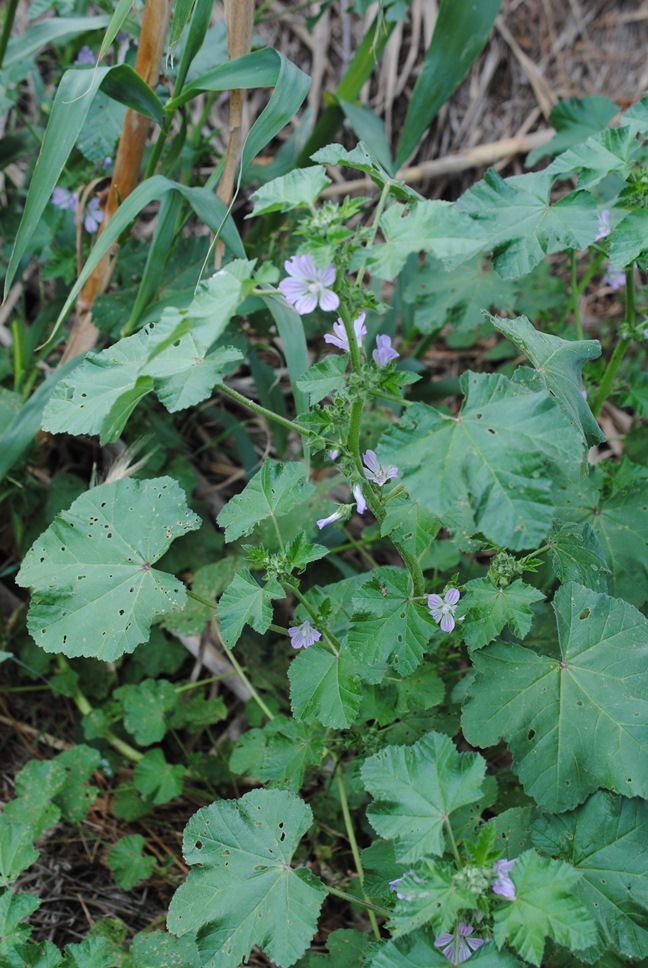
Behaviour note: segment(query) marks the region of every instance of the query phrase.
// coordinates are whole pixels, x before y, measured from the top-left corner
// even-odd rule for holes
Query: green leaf
[[[570,865],[563,862],[541,857],[533,851],[527,851],[518,858],[510,876],[515,885],[517,897],[513,902],[506,902],[494,911],[494,938],[499,947],[508,942],[524,958],[537,966],[541,965],[546,937],[550,937],[559,944],[577,950],[592,944],[596,936],[594,923],[576,895],[575,889],[581,874]]]
[[[501,0],[483,0],[478,4],[458,3],[454,0],[441,0],[432,38],[414,87],[402,127],[395,164],[397,168],[403,165],[415,149],[419,140],[433,119],[461,82],[486,43],[501,5]]]
[[[456,418],[421,404],[411,406],[400,423],[383,434],[378,456],[399,468],[412,498],[453,529],[460,527],[467,536],[479,531],[491,542],[516,550],[537,547],[549,529],[553,518],[552,479],[563,468],[580,464],[581,449],[578,437],[555,401],[545,391],[531,392],[523,384],[495,374],[475,374],[468,372],[461,379],[461,389],[467,395],[460,413]],[[430,465],[435,467],[435,474],[430,476]]]
[[[645,252],[648,227],[648,213],[644,208],[632,212],[624,218],[616,228],[611,238],[609,252],[611,265],[615,268],[624,268],[631,265]]]
[[[140,834],[121,837],[109,851],[107,858],[108,867],[113,873],[117,884],[124,890],[131,890],[137,883],[150,877],[155,865],[155,858],[151,856],[143,856],[144,839]]]
[[[367,812],[368,819],[380,837],[395,841],[396,857],[404,863],[411,863],[430,854],[441,855],[444,851],[444,823],[457,809],[480,799],[486,763],[478,754],[459,754],[450,738],[432,731],[412,746],[388,746],[364,762],[360,771],[364,786],[375,800]]]
[[[185,728],[192,734],[227,718],[228,710],[222,697],[218,697],[214,699],[209,699],[201,695],[195,695],[184,699],[176,708],[169,722],[172,728]]]
[[[66,944],[64,968],[98,968],[99,964],[103,968],[121,968],[123,961],[121,945],[117,946],[112,939],[99,935],[88,935],[85,940],[78,944]]]
[[[556,158],[546,170],[547,174],[554,178],[573,176],[579,172],[578,185],[580,189],[591,189],[609,174],[615,173],[621,178],[627,177],[641,158],[644,150],[632,129],[627,127],[608,128],[567,150]]]
[[[598,133],[618,114],[618,106],[607,98],[596,95],[582,98],[569,98],[553,107],[549,116],[549,122],[556,132],[549,142],[532,150],[526,158],[526,167],[533,167],[546,155],[555,155],[587,139],[590,135]]]
[[[441,260],[450,268],[473,257],[487,244],[475,222],[460,212],[456,206],[441,200],[414,202],[407,207],[397,203],[392,205],[381,218],[380,228],[385,239],[383,244],[375,245],[358,255],[358,260],[364,263],[370,271],[380,279],[392,280],[400,273],[410,255],[423,251]]]
[[[609,580],[610,591],[615,597],[622,598],[639,607],[648,599],[648,503],[646,499],[646,486],[644,480],[635,480],[609,491],[601,467],[591,468],[589,478],[573,480],[562,487],[556,497],[556,517],[561,521],[590,525],[603,552],[611,573]]]
[[[7,951],[3,968],[60,968],[63,961],[62,955],[56,946],[50,942],[42,942],[38,945],[30,941],[10,947]]]
[[[7,887],[15,881],[23,871],[30,867],[39,856],[39,852],[32,847],[38,833],[30,823],[14,822],[2,814],[0,818],[0,886]]]
[[[254,204],[253,211],[247,217],[264,215],[270,212],[287,212],[300,207],[313,208],[319,196],[325,187],[330,184],[330,179],[326,176],[324,167],[320,165],[294,170],[285,175],[274,179],[261,186],[250,197]]]
[[[324,752],[324,746],[321,733],[312,725],[282,716],[276,716],[274,720],[268,723],[261,729],[248,730],[238,742],[230,759],[230,768],[237,773],[247,773],[274,787],[287,788],[296,793],[300,790],[307,766],[319,766]]]
[[[0,955],[6,954],[8,949],[12,946],[27,940],[31,934],[33,928],[28,925],[21,926],[20,922],[30,917],[40,906],[41,902],[39,898],[33,895],[24,893],[15,895],[8,891],[4,891],[0,896]]]
[[[124,711],[124,727],[136,740],[139,745],[147,746],[161,741],[168,729],[166,718],[177,706],[178,698],[174,688],[168,680],[145,679],[137,685],[127,684],[114,691],[114,697],[123,703]]]
[[[99,788],[87,784],[102,758],[100,752],[83,744],[79,744],[56,757],[56,762],[64,771],[65,781],[62,787],[53,797],[53,802],[60,808],[63,819],[71,823],[77,823],[84,819],[90,807],[98,796]]]
[[[354,149],[348,150],[339,144],[330,144],[316,152],[312,156],[313,160],[327,164],[344,166],[366,173],[381,190],[388,183],[390,190],[390,194],[403,201],[421,201],[422,197],[414,190],[401,181],[392,177],[385,164],[387,157],[382,162],[369,150],[367,145],[361,140]],[[358,107],[348,102],[342,102],[342,107],[348,117]]]
[[[324,956],[320,953],[308,952],[299,962],[297,968],[357,968],[365,962],[364,955],[370,940],[368,935],[359,931],[350,929],[337,929],[329,934],[326,940],[328,955]]]
[[[542,592],[518,579],[505,588],[497,587],[489,577],[472,580],[466,583],[466,597],[460,608],[466,612],[465,622],[462,626],[464,640],[471,650],[481,648],[497,637],[507,624],[513,633],[523,640],[532,626],[533,615],[530,605],[545,598]]]
[[[151,88],[135,70],[127,64],[119,64],[112,68],[101,83],[101,90],[112,99],[151,119],[161,125],[164,123],[165,116],[162,104]]]
[[[17,795],[15,799],[6,804],[2,815],[5,820],[23,825],[27,824],[33,826],[33,840],[42,834],[44,830],[55,825],[60,818],[60,810],[52,801],[55,795],[61,790],[66,780],[66,775],[62,766],[55,759],[50,761],[29,761],[16,777],[15,790]]]
[[[595,240],[598,229],[597,205],[593,197],[587,191],[572,192],[551,206],[550,197],[552,178],[545,172],[515,176],[504,179],[493,169],[489,169],[483,179],[467,191],[457,202],[458,213],[470,216],[473,220],[473,231],[488,233],[486,245],[493,250],[493,265],[497,272],[505,278],[517,278],[527,273],[548,255],[566,249],[583,249]]]
[[[285,591],[275,579],[270,579],[264,586],[260,586],[248,569],[244,568],[239,571],[220,599],[217,612],[220,622],[220,630],[223,641],[230,649],[236,645],[246,624],[250,625],[258,632],[264,633],[271,624],[273,615],[272,600],[285,597]]]
[[[312,813],[309,807],[288,791],[254,790],[236,801],[220,801],[200,810],[189,822],[184,832],[184,856],[188,864],[197,866],[172,898],[168,919],[169,930],[179,935],[196,935],[203,965],[209,962],[228,968],[236,968],[249,954],[254,945],[260,946],[270,959],[284,966],[291,966],[303,953],[316,929],[318,915],[325,896],[319,881],[303,868],[295,870],[289,866],[299,842],[312,823]]]
[[[161,931],[146,931],[134,937],[130,947],[130,954],[133,960],[133,968],[200,968],[201,963],[198,949],[194,941],[187,937],[179,938]]]
[[[557,400],[572,425],[590,446],[601,443],[605,438],[581,393],[583,364],[602,355],[599,340],[570,341],[536,330],[525,316],[519,316],[511,321],[488,313],[487,317],[495,327],[526,354],[537,372],[530,386],[541,385]]]
[[[16,580],[21,586],[32,588],[32,599],[28,616],[28,628],[37,643],[47,652],[62,652],[69,656],[87,655],[111,661],[148,639],[151,622],[158,616],[166,614],[184,603],[186,594],[180,581],[150,566],[165,552],[174,538],[198,527],[201,520],[187,509],[185,494],[174,479],[164,477],[149,481],[121,480],[96,487],[76,500],[67,511],[61,513],[28,551]]]
[[[181,795],[183,787],[183,780],[186,770],[182,765],[172,765],[167,762],[163,753],[158,747],[147,752],[143,758],[136,764],[133,776],[135,787],[144,796],[151,799],[154,804],[163,804]]]
[[[589,524],[560,524],[558,521],[547,537],[547,542],[550,546],[550,556],[555,574],[562,584],[572,580],[597,592],[607,592],[609,568],[599,541]]]
[[[415,874],[411,869],[398,880],[397,895],[398,899],[392,918],[393,932],[394,936],[407,934],[429,923],[438,936],[452,930],[460,913],[477,907],[476,899],[470,890],[455,883],[457,870],[455,866],[444,864],[428,864],[420,866]]]
[[[220,347],[208,356],[209,347],[220,338],[242,299],[252,263],[236,261],[214,275],[202,285],[187,308],[179,310],[172,306],[165,309],[159,322],[151,322],[135,335],[122,339],[100,353],[89,353],[73,372],[59,383],[45,408],[42,427],[54,433],[101,434],[102,442],[117,439],[135,406],[144,395],[154,390],[163,404],[172,412],[197,404],[210,395],[213,386],[222,379],[223,370],[232,362],[242,358],[241,352],[230,347]]]
[[[311,407],[335,392],[343,389],[345,384],[345,375],[348,364],[348,356],[331,354],[307,370],[297,381],[297,387],[304,393],[308,395]]]
[[[286,546],[286,555],[287,561],[291,570],[297,570],[300,574],[304,570],[307,564],[320,559],[329,553],[329,549],[323,545],[312,543],[306,538],[302,531]]]
[[[21,62],[31,60],[32,55],[49,45],[58,45],[69,39],[91,31],[102,30],[109,24],[109,19],[105,14],[96,16],[70,17],[52,17],[33,25],[23,34],[10,39],[7,48],[6,55],[3,61],[4,70]],[[83,72],[74,71],[77,75]]]
[[[382,568],[354,594],[353,603],[356,611],[349,632],[348,643],[359,666],[362,679],[369,683],[381,682],[387,671],[388,664],[403,677],[411,674],[420,664],[426,652],[426,647],[437,627],[426,607],[411,600],[410,576],[402,569],[394,568]]]
[[[113,101],[100,90],[95,95],[92,106],[92,110],[84,122],[77,140],[77,147],[86,159],[94,164],[101,165],[107,157],[112,157],[114,153],[116,144],[122,132],[125,110],[123,106]]]
[[[360,706],[361,696],[357,678],[357,665],[354,656],[345,648],[338,657],[317,643],[301,651],[290,664],[289,670],[291,705],[294,715],[302,720],[313,715],[322,725],[339,729],[349,728],[355,720]]]
[[[533,844],[544,852],[568,862],[581,872],[577,893],[580,901],[597,923],[599,939],[592,947],[578,954],[587,961],[597,960],[607,947],[631,959],[645,958],[648,954],[648,810],[645,803],[639,799],[618,798],[603,792],[597,792],[581,807],[571,813],[538,818],[533,827]]]
[[[397,498],[387,503],[386,514],[381,524],[381,536],[391,535],[393,540],[401,544],[416,557],[421,560],[430,547],[441,528],[441,523],[420,501],[409,498]]]
[[[313,486],[306,482],[307,469],[305,465],[295,462],[283,464],[267,459],[259,472],[252,479],[241,493],[232,497],[219,514],[217,520],[219,525],[225,529],[226,541],[230,542],[251,532],[258,523],[270,517],[276,521],[276,517],[293,510],[295,506],[308,498],[314,491]]]
[[[515,283],[504,279],[485,265],[483,257],[477,256],[453,270],[445,270],[441,261],[428,257],[416,269],[405,289],[403,300],[413,307],[413,321],[420,333],[431,334],[439,331],[448,323],[452,324],[452,335],[471,332],[483,323],[483,309],[493,306],[503,311],[513,311],[517,302],[517,289]]]
[[[472,655],[478,676],[470,691],[473,697],[464,710],[463,728],[467,741],[480,747],[492,746],[504,737],[513,755],[515,767],[526,792],[542,805],[557,811],[573,808],[600,785],[631,797],[648,795],[648,740],[644,726],[648,715],[648,700],[643,678],[648,656],[648,621],[630,605],[570,582],[559,589],[552,604],[557,620],[560,661],[552,654],[547,655],[510,643],[497,643]]]

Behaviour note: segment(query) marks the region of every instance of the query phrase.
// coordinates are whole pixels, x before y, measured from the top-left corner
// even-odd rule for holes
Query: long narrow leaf
[[[286,303],[284,299],[273,295],[262,295],[261,297],[274,319],[283,347],[297,413],[306,412],[309,404],[307,395],[297,388],[297,382],[309,366],[308,350],[302,321],[300,316],[290,307]]]
[[[106,33],[102,42],[98,57],[99,62],[103,58],[108,48],[115,38],[123,25],[133,4],[133,0],[119,0],[116,8],[111,18]]]
[[[53,103],[50,117],[28,193],[23,214],[10,260],[5,281],[5,297],[10,288],[19,264],[26,251],[54,188],[85,121],[98,88],[110,68],[100,68],[94,72],[74,70],[66,71],[62,78]]]
[[[403,126],[396,159],[396,168],[401,167],[414,150],[421,137],[433,119],[463,79],[474,61],[485,45],[501,5],[501,0],[481,0],[477,3],[472,0],[441,0],[438,16],[431,43],[415,86]]]
[[[109,17],[104,15],[90,17],[78,17],[70,18],[56,17],[48,19],[29,28],[23,36],[10,39],[3,65],[4,69],[22,61],[30,59],[33,55],[45,47],[94,30],[102,30],[109,22]],[[86,76],[87,86],[87,72],[83,72]]]
[[[108,96],[160,124],[164,122],[164,112],[163,105],[149,86],[130,65],[122,64],[112,68],[102,82],[101,88]]]
[[[72,289],[57,319],[49,341],[55,337],[85,283],[98,263],[145,206],[164,197],[167,192],[175,191],[183,196],[206,225],[215,232],[221,231],[223,240],[236,257],[245,258],[245,251],[238,232],[223,203],[211,192],[203,188],[190,188],[159,175],[145,181],[134,190],[125,200],[114,215],[97,241],[80,275]]]

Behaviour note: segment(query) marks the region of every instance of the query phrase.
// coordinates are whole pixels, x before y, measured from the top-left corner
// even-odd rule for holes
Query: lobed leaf
[[[226,541],[230,542],[251,532],[257,524],[269,517],[274,518],[291,510],[295,505],[308,498],[314,491],[313,486],[306,482],[307,468],[302,464],[294,462],[285,465],[268,459],[264,461],[262,468],[252,479],[241,493],[232,497],[219,514],[217,520],[219,525],[225,529]]]
[[[355,658],[345,647],[338,657],[317,643],[301,651],[290,664],[289,670],[291,705],[294,716],[303,720],[313,716],[324,726],[340,729],[347,729],[355,722],[360,706],[361,697]]]
[[[272,603],[274,599],[285,597],[285,591],[275,579],[270,579],[264,586],[260,586],[247,568],[243,568],[236,575],[221,597],[217,612],[219,618],[221,635],[226,646],[231,649],[236,645],[246,624],[250,625],[258,632],[264,633],[271,624],[273,615]]]
[[[467,611],[462,629],[464,640],[471,650],[482,648],[498,636],[507,624],[513,633],[521,639],[525,638],[531,628],[533,617],[530,605],[545,598],[543,593],[521,580],[517,580],[504,588],[498,587],[489,577],[472,580],[466,583],[466,598],[461,607]]]

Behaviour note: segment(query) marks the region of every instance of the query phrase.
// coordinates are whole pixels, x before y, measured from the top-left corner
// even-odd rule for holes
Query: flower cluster
[[[430,594],[428,597],[428,607],[434,620],[444,632],[448,633],[452,632],[455,627],[456,621],[462,621],[464,616],[455,619],[456,608],[461,596],[459,592],[456,588],[450,588],[442,599],[438,594]]]

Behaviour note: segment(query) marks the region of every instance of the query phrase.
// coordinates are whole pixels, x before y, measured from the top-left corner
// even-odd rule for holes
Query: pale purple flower
[[[435,939],[435,946],[442,949],[443,955],[453,964],[460,964],[469,959],[474,951],[478,950],[484,943],[482,939],[470,937],[474,929],[471,925],[460,922],[452,934],[445,934]]]
[[[294,256],[284,263],[285,270],[291,278],[285,279],[280,282],[278,287],[289,304],[294,306],[297,313],[301,315],[312,312],[318,304],[325,311],[335,311],[339,305],[339,296],[327,287],[335,282],[336,272],[333,264],[322,270],[318,269],[310,255],[301,256]]]
[[[54,206],[62,210],[72,210],[76,207],[77,197],[76,193],[62,187],[55,187],[52,193],[51,202]]]
[[[430,594],[428,597],[428,607],[435,622],[440,625],[442,631],[448,633],[452,632],[455,626],[455,620],[454,616],[460,597],[459,591],[455,588],[450,588],[445,594],[444,598],[436,594]],[[457,621],[462,621],[460,617]]]
[[[372,355],[376,365],[380,368],[384,368],[392,361],[398,358],[399,354],[391,345],[391,339],[388,335],[382,334],[376,335],[376,344],[377,348],[373,351]]]
[[[644,329],[643,332],[643,336],[644,340],[648,340],[648,329]]]
[[[344,351],[349,352],[349,343],[343,320],[339,318],[333,325],[334,334],[325,334],[324,341],[333,345]],[[358,347],[362,347],[362,339],[367,333],[365,322],[366,313],[362,312],[353,322],[353,329]]]
[[[81,66],[94,65],[96,58],[92,50],[86,45],[84,45],[79,52],[73,63],[76,65]]]
[[[321,530],[329,524],[333,523],[338,520],[339,520],[344,516],[342,511],[338,510],[327,517],[322,519],[317,520],[317,527]]]
[[[300,626],[290,627],[288,631],[291,641],[291,645],[294,649],[307,648],[321,639],[321,633],[309,624],[311,623],[306,619]]]
[[[362,492],[362,488],[360,484],[358,484],[353,487],[352,492],[354,497],[356,501],[356,509],[358,514],[363,515],[367,507],[367,504]]]
[[[584,388],[583,387],[580,391],[580,393],[584,400],[587,400],[587,390]]]
[[[405,895],[397,889],[398,887],[403,880],[409,875],[413,875],[415,872],[411,869],[404,873],[399,877],[389,882],[389,886],[391,890],[396,892],[396,895],[399,900],[405,899]]]
[[[384,468],[379,464],[376,453],[372,450],[368,450],[362,455],[363,463],[365,464],[364,473],[367,480],[381,487],[389,480],[398,476],[398,468],[394,466]]]
[[[602,280],[603,284],[608,286],[616,291],[624,287],[626,282],[624,269],[614,269],[609,262],[608,262],[606,271]]]
[[[594,241],[599,241],[611,234],[611,229],[609,219],[610,211],[606,209],[601,212],[598,219],[598,233]]]
[[[111,166],[113,159],[110,157],[106,157],[103,162],[101,167],[105,170]]]
[[[100,206],[100,202],[97,197],[93,197],[90,201],[86,209],[84,219],[84,226],[87,232],[92,233],[97,232],[99,226],[103,220],[104,214]]]
[[[514,883],[508,875],[516,863],[518,858],[511,860],[501,859],[496,862],[493,868],[493,872],[496,876],[492,886],[493,893],[514,901],[517,897]]]
[[[339,455],[339,449],[335,448],[336,449],[331,449],[328,453],[330,460],[334,462],[337,458]]]

